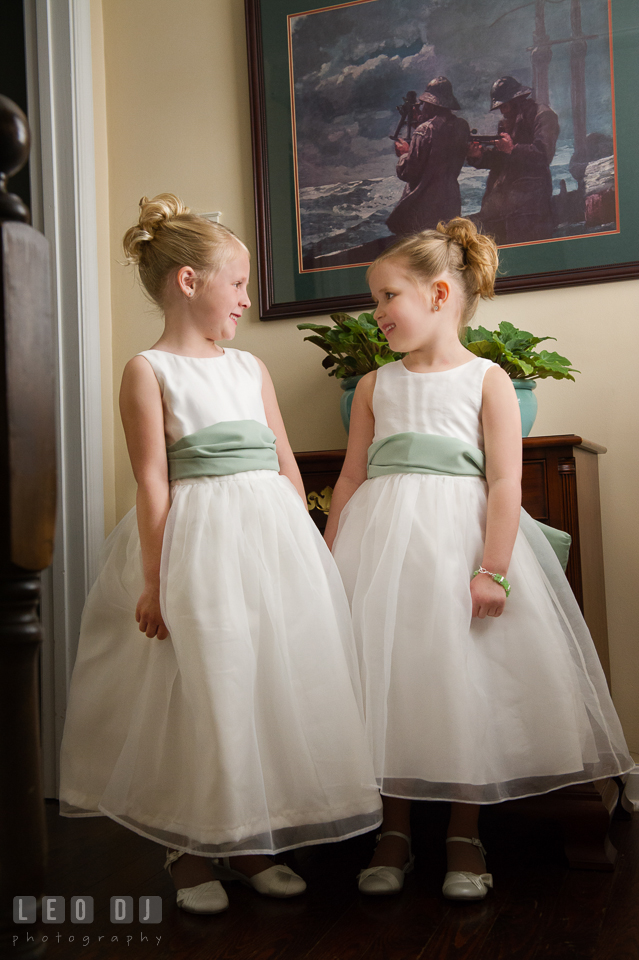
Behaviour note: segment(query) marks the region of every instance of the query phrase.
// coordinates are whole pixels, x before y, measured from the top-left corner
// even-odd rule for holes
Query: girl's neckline
[[[446,374],[451,373],[482,359],[481,357],[473,357],[472,359],[449,369],[437,371],[413,371],[406,367],[402,358],[398,361],[402,366],[404,371],[410,374],[420,376],[429,376]]]
[[[173,357],[177,357],[182,359],[199,360],[220,360],[225,357],[227,352],[225,348],[221,348],[223,351],[221,357],[220,355],[211,357],[192,357],[154,348],[150,348],[150,350],[143,352],[156,352],[166,354]]]

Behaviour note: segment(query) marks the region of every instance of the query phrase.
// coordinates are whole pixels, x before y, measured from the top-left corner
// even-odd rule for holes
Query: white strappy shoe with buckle
[[[212,880],[190,887],[181,888],[176,891],[176,902],[179,907],[187,912],[198,914],[214,914],[224,911],[229,905],[227,894],[219,880]],[[168,873],[172,875],[172,864],[184,855],[184,851],[173,850],[168,852],[164,866]]]
[[[250,877],[230,867],[229,857],[214,859],[212,869],[213,875],[223,880],[238,880],[246,885],[250,886],[262,895],[278,898],[290,898],[303,893],[306,889],[306,882],[288,866],[280,864],[276,864]]]
[[[402,868],[381,865],[364,869],[358,874],[358,888],[360,892],[369,895],[387,895],[400,892],[403,888],[405,875],[413,870],[414,864],[414,857],[411,846],[411,837],[396,831],[387,831],[376,836],[376,842],[387,836],[396,836],[405,840],[408,845],[408,859]]]
[[[491,874],[485,873],[480,875],[465,871],[448,871],[445,876],[442,891],[444,896],[449,899],[458,900],[477,901],[485,898],[489,888],[493,888],[493,879]],[[487,852],[478,838],[456,837],[448,837],[446,842],[463,842],[471,844],[479,849],[484,859]]]

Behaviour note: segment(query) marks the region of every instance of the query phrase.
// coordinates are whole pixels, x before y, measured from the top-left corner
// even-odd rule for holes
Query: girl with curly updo
[[[480,806],[623,773],[633,767],[590,635],[547,536],[521,508],[522,424],[512,383],[501,367],[466,350],[458,336],[473,315],[480,298],[491,298],[498,261],[496,245],[465,219],[457,218],[392,245],[369,267],[368,279],[376,305],[375,318],[392,348],[405,356],[360,379],[353,401],[348,451],[334,495],[326,533],[349,595],[360,658],[367,732],[384,806],[382,831],[371,863],[358,877],[361,892],[374,895],[398,892],[413,864],[410,836],[411,800],[451,801],[444,896],[461,900],[482,900],[492,885],[477,828]]]
[[[311,844],[335,841],[371,830],[381,822],[381,806],[364,735],[360,689],[347,600],[333,559],[307,512],[304,491],[265,365],[249,353],[219,345],[232,339],[244,310],[248,308],[249,255],[246,246],[227,228],[189,211],[176,196],[165,194],[141,201],[139,222],[124,235],[124,253],[137,266],[145,291],[164,313],[164,330],[158,341],[126,364],[120,396],[121,413],[137,489],[137,502],[106,541],[101,571],[87,601],[71,688],[62,751],[61,812],[67,816],[105,815],[166,847],[179,907],[194,913],[217,913],[229,905],[221,879],[240,879],[265,895],[288,898],[304,892],[306,882],[287,865],[273,862],[268,855]]]

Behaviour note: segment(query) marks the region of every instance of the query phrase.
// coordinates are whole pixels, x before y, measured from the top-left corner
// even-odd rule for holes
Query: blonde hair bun
[[[169,193],[162,193],[150,200],[144,195],[139,202],[139,216],[138,223],[127,230],[123,239],[123,246],[127,263],[137,264],[140,260],[142,245],[154,239],[159,228],[173,219],[184,213],[190,213],[190,209],[184,205],[178,197]]]
[[[192,212],[175,194],[161,193],[150,200],[146,197],[140,198],[138,223],[127,230],[123,238],[123,248],[127,263],[137,265],[142,285],[152,300],[161,306],[167,280],[171,272],[188,265],[203,273],[216,271],[238,254],[238,248],[248,250],[232,231],[220,224]]]
[[[494,297],[494,282],[499,263],[497,246],[491,238],[478,232],[475,224],[466,218],[456,217],[445,224],[441,222],[437,225],[437,231],[443,233],[460,246],[465,254],[466,265],[473,273],[476,285],[476,292],[481,298],[488,299]]]

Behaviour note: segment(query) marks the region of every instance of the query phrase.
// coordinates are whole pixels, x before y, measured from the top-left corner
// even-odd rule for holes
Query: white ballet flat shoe
[[[196,914],[217,914],[227,909],[229,905],[228,897],[221,883],[217,880],[212,880],[192,887],[179,889],[176,893],[176,904],[184,911]]]
[[[218,879],[237,880],[252,887],[260,894],[276,898],[289,898],[302,894],[306,889],[306,882],[287,865],[276,864],[250,877],[230,867],[229,858],[214,859],[213,873]]]
[[[442,891],[446,898],[456,900],[477,901],[485,898],[489,888],[493,888],[493,879],[491,874],[485,873],[480,875],[465,871],[448,871],[445,876]],[[479,848],[483,859],[487,853],[478,838],[454,837],[448,837],[446,843],[456,841],[469,843]]]
[[[360,892],[369,895],[388,895],[400,892],[404,884],[405,875],[413,870],[414,864],[414,857],[411,846],[411,838],[397,831],[387,831],[375,837],[378,843],[384,836],[397,836],[405,840],[408,845],[409,855],[408,859],[402,868],[381,865],[364,869],[358,874],[358,888]]]
[[[187,912],[198,914],[215,914],[226,910],[229,905],[227,894],[219,880],[212,880],[190,887],[181,888],[176,891],[176,905]],[[164,867],[171,876],[172,866],[175,861],[184,855],[184,851],[170,851],[167,856]]]

